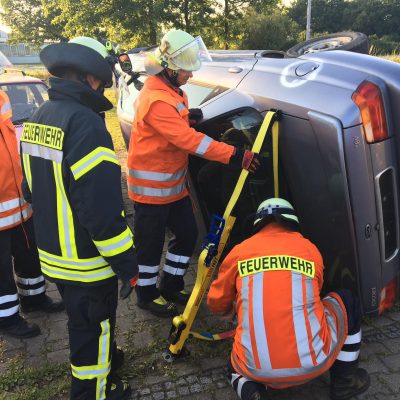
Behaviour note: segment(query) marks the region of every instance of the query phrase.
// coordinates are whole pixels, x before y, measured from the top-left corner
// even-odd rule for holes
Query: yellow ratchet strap
[[[241,172],[234,190],[225,210],[223,217],[225,223],[218,246],[216,254],[212,258],[208,266],[205,260],[207,259],[209,249],[207,245],[202,251],[198,261],[198,269],[195,284],[193,290],[183,313],[173,318],[169,337],[170,345],[168,349],[164,354],[164,359],[169,362],[173,362],[173,357],[180,354],[185,342],[190,335],[195,336],[191,331],[191,327],[196,316],[206,289],[208,288],[212,277],[231,232],[236,218],[231,214],[241,193],[249,171],[243,169]],[[271,125],[273,125],[273,131],[278,132],[279,127],[277,111],[268,111],[259,130],[252,148],[253,153],[259,154],[267,133]],[[278,174],[274,172],[274,180]],[[275,133],[276,138],[279,136]]]

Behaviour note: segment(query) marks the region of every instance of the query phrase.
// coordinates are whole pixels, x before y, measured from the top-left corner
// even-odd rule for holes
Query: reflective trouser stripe
[[[98,365],[80,366],[71,365],[72,375],[79,380],[85,380],[96,379],[96,400],[102,400],[106,399],[106,394],[107,378],[111,370],[110,352],[111,344],[111,338],[110,323],[108,319],[100,322],[101,332],[98,344]]]
[[[17,294],[15,293],[16,294],[0,296],[0,318],[8,317],[12,315],[17,314],[19,310],[19,302]],[[6,303],[11,303],[9,304]],[[6,308],[3,307],[8,307]]]
[[[156,277],[148,278],[139,278],[137,282],[137,285],[140,286],[148,286],[155,285],[157,282],[157,275]]]
[[[64,185],[62,171],[62,165],[53,161],[53,167],[56,187],[57,209],[57,217],[59,240],[62,256],[72,258],[77,258],[77,252],[75,238],[75,233],[72,213],[65,190]]]
[[[159,269],[159,265],[151,266],[149,266],[140,264],[138,265],[139,269],[139,278],[137,284],[139,286],[148,286],[155,285],[157,282]]]
[[[181,255],[178,255],[171,253],[168,251],[166,254],[166,259],[173,261],[173,262],[188,263],[190,259],[190,257]]]
[[[132,232],[128,226],[123,232],[116,236],[106,240],[98,241],[93,240],[94,243],[99,251],[103,257],[110,257],[121,253],[125,251],[134,246],[132,238]]]
[[[170,265],[165,264],[163,268],[163,271],[168,273],[172,275],[183,276],[184,276],[187,270],[187,268],[183,268],[168,266]]]
[[[345,362],[352,362],[357,360],[359,356],[362,336],[361,330],[353,335],[348,335],[340,352],[337,358],[337,360]]]

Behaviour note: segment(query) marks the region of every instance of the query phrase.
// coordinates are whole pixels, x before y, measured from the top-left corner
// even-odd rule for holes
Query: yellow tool
[[[214,216],[210,233],[207,237],[208,241],[205,245],[199,257],[197,276],[193,290],[183,313],[173,318],[170,334],[170,345],[167,351],[163,353],[164,359],[168,362],[172,362],[176,356],[180,355],[186,340],[192,334],[191,329],[192,324],[196,316],[206,289],[208,288],[212,277],[231,232],[236,219],[232,212],[241,193],[246,179],[249,173],[247,170],[242,170],[234,190],[226,208],[222,218]],[[274,153],[277,152],[277,141],[279,130],[278,120],[280,119],[280,112],[274,111],[268,111],[258,133],[252,148],[252,152],[258,154],[260,151],[267,133],[272,123],[272,129]],[[274,165],[275,194],[277,195],[277,163],[276,170]]]

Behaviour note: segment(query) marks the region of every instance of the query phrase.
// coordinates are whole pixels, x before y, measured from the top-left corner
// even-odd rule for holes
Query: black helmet
[[[46,46],[40,53],[40,59],[51,74],[59,77],[63,69],[68,68],[73,68],[81,72],[91,74],[103,82],[105,86],[111,86],[112,82],[112,70],[107,60],[108,54],[106,47],[96,40],[92,38],[83,36],[72,39],[67,43],[57,43]]]

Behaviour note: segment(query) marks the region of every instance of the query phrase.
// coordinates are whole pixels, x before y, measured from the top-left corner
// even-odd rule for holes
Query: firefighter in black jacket
[[[69,319],[68,323],[72,374],[71,399],[124,399],[129,396],[130,386],[112,376],[118,358],[114,338],[118,289],[117,278],[123,282],[120,297],[124,298],[129,295],[137,279],[138,269],[131,231],[125,221],[120,183],[121,171],[111,138],[107,130],[101,113],[113,107],[103,94],[104,88],[112,82],[112,70],[106,59],[107,51],[102,44],[92,38],[78,37],[67,43],[53,44],[44,48],[40,55],[42,62],[54,77],[50,78],[49,100],[42,105],[25,125],[21,140],[21,151],[24,179],[23,186],[25,199],[32,203],[35,214],[34,225],[42,271],[45,276],[56,283],[63,298]]]

